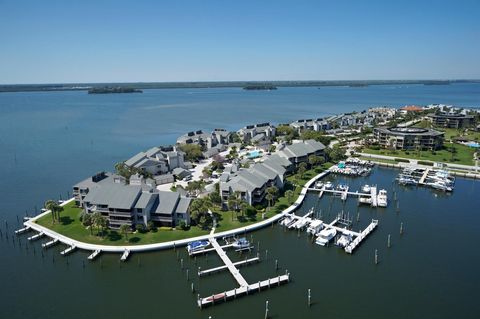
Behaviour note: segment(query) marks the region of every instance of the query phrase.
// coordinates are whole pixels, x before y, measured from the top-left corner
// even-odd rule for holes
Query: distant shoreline
[[[243,81],[193,82],[150,82],[128,83],[80,83],[58,84],[24,84],[0,85],[0,93],[5,92],[31,92],[46,91],[50,92],[55,91],[87,91],[100,86],[104,86],[126,88],[126,87],[140,90],[149,89],[200,88],[242,88],[248,86],[273,86],[278,88],[291,87],[331,87],[335,86],[362,87],[377,85],[444,85],[460,83],[480,83],[480,80],[364,80],[348,81],[343,81]]]

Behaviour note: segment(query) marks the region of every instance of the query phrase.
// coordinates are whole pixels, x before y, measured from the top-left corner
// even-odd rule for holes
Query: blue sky
[[[295,1],[210,1],[206,0],[188,1],[43,1],[0,0],[0,83],[121,82],[158,81],[284,80],[415,79],[480,78],[480,1],[343,1],[339,0]]]

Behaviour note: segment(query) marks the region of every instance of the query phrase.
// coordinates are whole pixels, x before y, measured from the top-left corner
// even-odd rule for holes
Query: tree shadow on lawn
[[[72,223],[73,221],[74,223],[74,219],[70,218],[72,217],[67,216],[64,216],[60,217],[60,223],[63,225],[68,225]]]

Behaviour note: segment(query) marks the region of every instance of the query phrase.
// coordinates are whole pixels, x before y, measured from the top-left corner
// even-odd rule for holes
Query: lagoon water
[[[248,281],[253,282],[275,275],[274,259],[279,259],[281,273],[288,269],[294,279],[287,285],[200,311],[173,251],[133,255],[129,262],[120,264],[118,255],[103,255],[93,263],[86,262],[87,252],[77,252],[67,258],[59,256],[60,246],[41,253],[40,242],[27,245],[26,236],[14,237],[11,232],[18,227],[17,218],[40,208],[45,199],[65,197],[75,182],[97,171],[112,168],[113,164],[153,145],[173,143],[178,135],[193,129],[211,130],[216,127],[235,129],[247,124],[268,121],[280,123],[300,118],[317,117],[355,110],[360,111],[371,106],[441,103],[469,106],[480,106],[480,84],[457,84],[446,86],[375,86],[364,88],[281,88],[276,91],[244,91],[238,88],[147,90],[142,94],[122,95],[88,95],[82,92],[0,93],[0,230],[0,261],[0,318],[54,318],[115,317],[119,318],[160,316],[168,318],[228,318],[263,317],[265,301],[270,300],[270,317],[277,318],[368,318],[453,318],[476,318],[480,310],[478,298],[480,255],[476,246],[480,239],[479,227],[480,183],[458,178],[454,194],[447,195],[425,189],[401,188],[391,183],[397,172],[389,169],[378,169],[366,179],[347,179],[353,190],[363,183],[375,183],[392,193],[395,188],[400,204],[400,213],[396,213],[392,204],[386,209],[358,208],[355,199],[349,199],[344,207],[339,199],[323,198],[319,203],[312,194],[301,208],[304,212],[315,205],[329,218],[342,209],[353,214],[360,212],[360,223],[353,228],[365,227],[372,217],[380,219],[380,226],[351,256],[334,247],[325,248],[313,245],[303,233],[298,239],[296,232],[285,232],[278,226],[253,233],[254,241],[260,240],[262,255],[268,249],[268,260],[241,269]],[[234,281],[227,272],[200,279],[193,275],[194,284],[203,296],[234,287]],[[214,255],[196,261],[203,268],[221,263]],[[306,293],[312,288],[312,307],[308,309]],[[379,251],[380,263],[374,266],[374,249]],[[386,249],[387,235],[392,234],[392,248]],[[192,275],[197,266],[189,259],[188,266]],[[400,221],[406,226],[404,236],[399,235]],[[233,259],[245,258],[231,254]]]

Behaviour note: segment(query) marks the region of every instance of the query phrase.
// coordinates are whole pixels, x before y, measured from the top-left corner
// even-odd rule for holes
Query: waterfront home
[[[374,129],[374,139],[381,147],[402,150],[436,150],[442,148],[444,137],[444,133],[435,130],[412,127],[396,127],[394,128],[378,127]]]
[[[461,114],[440,113],[436,114],[431,114],[427,117],[434,126],[441,127],[458,129],[463,128],[471,127],[475,125],[475,116],[471,115]]]
[[[400,109],[400,113],[406,115],[404,114],[413,113],[419,113],[425,110],[425,108],[419,106],[413,105],[408,105],[401,108]]]
[[[276,135],[276,130],[275,126],[274,126],[269,123],[259,123],[261,124],[248,125],[240,129],[237,133],[244,143],[250,143],[252,138],[259,134],[263,134],[267,137],[272,138]]]
[[[124,164],[130,167],[135,168],[147,173],[154,175],[166,174],[167,173],[178,167],[183,168],[185,167],[184,157],[184,153],[177,150],[175,146],[167,146],[165,147],[154,147],[144,152],[140,152],[126,161]]]
[[[307,140],[305,141],[299,141],[295,142],[290,145],[279,147],[279,151],[276,152],[277,155],[283,157],[289,161],[296,166],[303,162],[308,163],[308,157],[312,155],[320,156],[324,156],[325,146],[321,143],[317,141],[313,140]]]
[[[159,226],[164,226],[173,227],[183,220],[186,224],[190,224],[189,207],[191,199],[182,196],[178,193],[174,192],[158,191],[150,184],[146,184],[151,181],[136,176],[128,185],[125,180],[114,178],[118,175],[107,173],[101,174],[97,174],[86,180],[74,185],[74,193],[77,205],[83,208],[86,214],[91,214],[97,212],[108,219],[110,229],[117,229],[124,224],[134,227],[138,224],[147,225],[148,221],[152,221]]]

